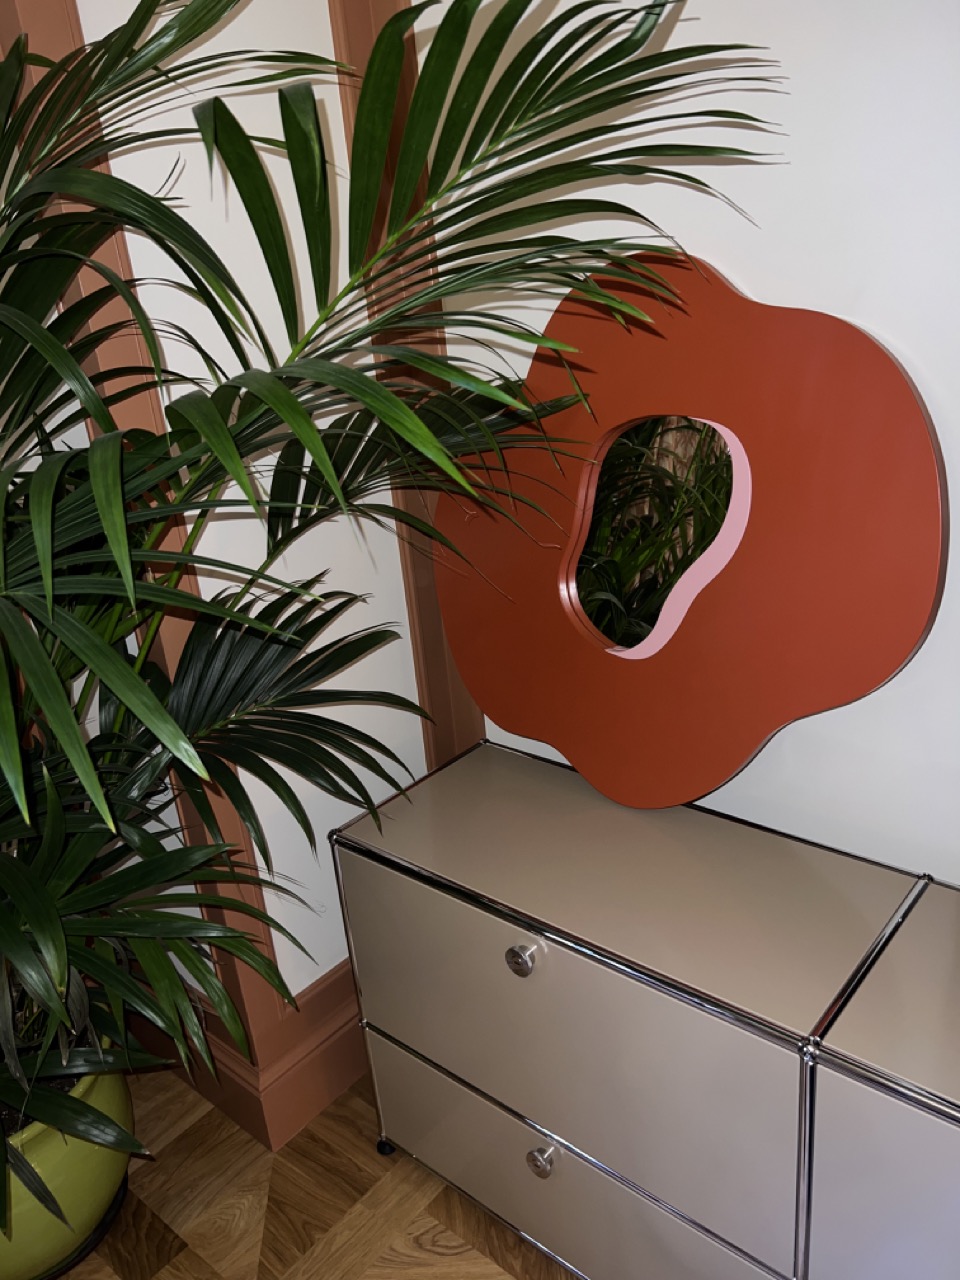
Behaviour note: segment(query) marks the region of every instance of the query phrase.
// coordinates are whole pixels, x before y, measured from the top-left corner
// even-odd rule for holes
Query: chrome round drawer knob
[[[545,1179],[551,1176],[554,1169],[556,1148],[552,1146],[548,1148],[542,1147],[531,1150],[527,1153],[526,1160],[527,1166],[538,1178]]]
[[[507,949],[505,953],[505,960],[512,973],[520,977],[527,977],[533,972],[536,956],[536,948],[532,945],[515,945]]]

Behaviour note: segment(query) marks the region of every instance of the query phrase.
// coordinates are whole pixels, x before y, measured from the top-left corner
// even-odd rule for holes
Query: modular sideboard
[[[916,876],[688,807],[640,812],[606,800],[569,769],[485,743],[381,807],[381,829],[367,816],[334,835],[334,849],[384,1138],[413,1155],[588,1280],[759,1280],[764,1276],[819,1280],[955,1280],[960,1259],[960,893]]]

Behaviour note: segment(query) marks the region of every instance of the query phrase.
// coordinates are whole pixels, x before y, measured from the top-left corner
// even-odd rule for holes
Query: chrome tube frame
[[[855,966],[848,978],[810,1032],[810,1036],[819,1041],[824,1039],[894,936],[916,905],[931,883],[931,877],[926,875],[918,878],[906,895],[896,911]]]
[[[807,1280],[809,1271],[810,1239],[812,1220],[813,1166],[817,1071],[817,1059],[819,1051],[819,1042],[811,1036],[802,1046],[800,1061],[800,1099],[798,1123],[797,1195],[794,1270],[795,1280]]]

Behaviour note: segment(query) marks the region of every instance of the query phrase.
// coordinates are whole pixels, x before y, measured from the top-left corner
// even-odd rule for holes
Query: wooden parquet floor
[[[385,1158],[376,1151],[377,1123],[369,1082],[362,1082],[346,1093],[279,1152],[271,1153],[169,1072],[133,1080],[137,1133],[155,1158],[133,1162],[124,1208],[96,1252],[69,1273],[69,1280],[507,1280],[571,1280],[567,1272],[402,1153]]]

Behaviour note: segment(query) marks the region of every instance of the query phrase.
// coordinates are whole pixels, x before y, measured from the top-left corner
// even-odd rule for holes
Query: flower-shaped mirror
[[[600,791],[629,806],[661,807],[696,799],[730,779],[783,725],[865,696],[894,675],[922,644],[939,601],[943,566],[945,506],[937,447],[918,396],[895,360],[862,330],[826,314],[767,306],[745,298],[703,263],[678,262],[664,271],[682,303],[655,305],[638,284],[635,302],[654,316],[654,326],[621,325],[590,304],[570,298],[556,312],[547,334],[578,351],[572,360],[590,409],[579,403],[546,421],[549,437],[575,443],[511,453],[512,518],[490,516],[460,499],[444,498],[436,514],[440,528],[467,560],[441,553],[436,571],[445,625],[461,674],[478,704],[503,728],[552,744]],[[621,536],[641,526],[669,552],[670,573],[622,575],[620,604],[605,602],[636,622],[619,633],[596,603],[616,594],[602,578],[604,551],[622,559],[624,543],[597,538],[609,508],[595,509],[595,494],[617,484],[604,479],[603,461],[633,448],[688,505],[671,525],[645,490],[621,511]],[[544,401],[569,394],[570,375],[553,351],[539,350],[528,379],[533,395]],[[692,556],[683,547],[706,504],[711,512]],[[713,488],[691,487],[689,462],[693,455]],[[655,603],[642,618],[632,607],[637,597]]]

